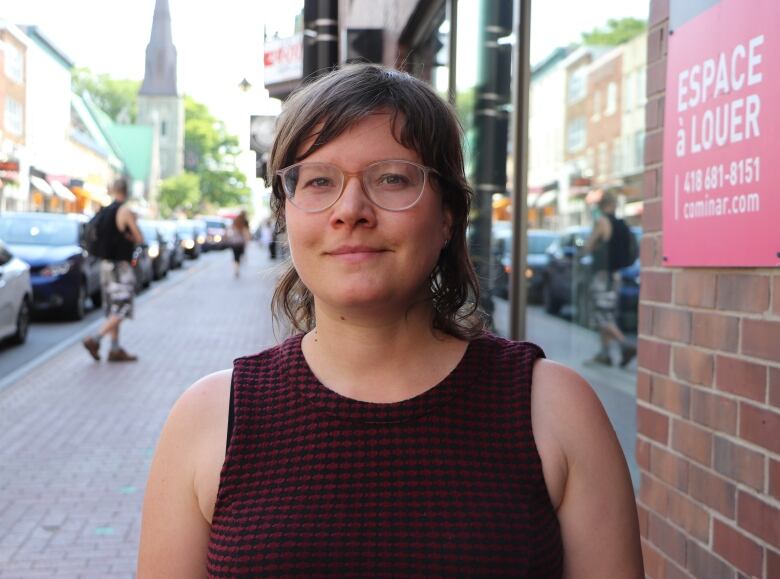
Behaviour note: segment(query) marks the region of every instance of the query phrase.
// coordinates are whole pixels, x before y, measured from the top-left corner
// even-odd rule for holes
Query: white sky
[[[259,89],[262,85],[262,45],[264,22],[290,21],[303,0],[169,0],[173,37],[178,53],[179,89],[205,104],[235,132],[244,128],[237,116],[237,111],[261,112],[261,89],[243,95],[236,86],[245,77]],[[145,48],[148,43],[155,0],[0,0],[0,17],[17,24],[34,24],[79,66],[86,66],[97,72],[107,73],[116,78],[142,79],[144,70]],[[533,4],[531,50],[532,63],[540,60],[555,48],[580,39],[580,32],[605,24],[607,19],[628,16],[647,18],[649,0],[600,0],[596,3],[577,0],[536,0]]]

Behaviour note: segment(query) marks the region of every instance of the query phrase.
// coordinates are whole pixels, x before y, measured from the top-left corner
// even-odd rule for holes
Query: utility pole
[[[527,285],[525,275],[527,260],[526,242],[527,238],[527,185],[528,163],[528,129],[530,66],[530,34],[531,0],[516,0],[517,9],[515,16],[515,65],[513,81],[513,148],[515,159],[515,166],[512,189],[512,219],[513,223],[512,268],[510,283],[510,339],[523,341],[526,337]]]
[[[475,192],[475,200],[472,217],[471,254],[480,282],[480,306],[492,319],[494,308],[492,296],[492,258],[491,239],[493,194],[506,194],[506,165],[508,152],[510,89],[512,47],[510,43],[499,43],[499,39],[511,35],[513,22],[513,0],[480,0],[478,54],[478,70],[475,107],[475,157],[473,181]]]
[[[305,0],[304,7],[303,83],[309,83],[324,74],[337,65],[339,61],[338,48],[338,0]]]

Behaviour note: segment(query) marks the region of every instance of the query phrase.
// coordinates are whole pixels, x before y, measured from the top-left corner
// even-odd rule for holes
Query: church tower
[[[155,129],[159,151],[160,175],[162,179],[183,173],[184,143],[184,113],[183,98],[179,93],[177,86],[177,52],[172,40],[170,11],[167,0],[156,0],[149,44],[146,49],[145,74],[138,96],[138,124],[152,125]]]

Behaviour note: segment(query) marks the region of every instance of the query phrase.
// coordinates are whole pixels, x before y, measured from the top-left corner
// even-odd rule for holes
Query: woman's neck
[[[412,307],[404,316],[391,319],[371,315],[370,323],[345,314],[334,314],[321,308],[317,310],[317,327],[303,339],[303,352],[313,372],[328,387],[344,396],[371,402],[393,402],[410,398],[423,392],[443,379],[460,362],[467,343],[432,329],[432,312],[429,307]]]

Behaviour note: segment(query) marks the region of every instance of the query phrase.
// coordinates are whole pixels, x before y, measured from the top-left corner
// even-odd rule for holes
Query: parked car
[[[25,262],[14,256],[6,245],[0,240],[0,339],[6,339],[16,344],[24,343],[28,334],[33,296],[30,274],[30,266]]]
[[[200,219],[194,219],[190,221],[192,221],[194,229],[195,235],[195,240],[199,248],[201,253],[206,251],[207,227],[206,222]]]
[[[168,245],[165,242],[160,232],[158,225],[154,221],[143,219],[139,219],[138,224],[139,228],[144,238],[144,242],[147,247],[147,252],[152,262],[152,271],[154,280],[159,280],[166,276],[170,268],[171,256]]]
[[[30,273],[33,290],[33,309],[40,312],[58,311],[74,319],[82,319],[85,314],[89,298],[96,307],[101,303],[100,260],[86,252],[83,246],[84,227],[88,220],[85,215],[50,213],[21,213],[4,213],[0,218],[0,239],[4,240],[12,253],[30,265]]]
[[[185,257],[184,249],[179,238],[176,222],[164,220],[156,221],[158,229],[163,241],[167,246],[170,257],[170,269],[177,269],[181,267],[184,261]]]
[[[230,224],[230,220],[222,217],[214,216],[205,216],[200,219],[206,224],[206,236],[204,244],[204,250],[208,251],[216,249],[217,250],[228,248],[227,239],[228,228]]]
[[[201,246],[197,241],[198,232],[194,223],[190,220],[181,220],[177,222],[177,234],[180,240],[180,243],[184,251],[185,255],[191,259],[197,259],[202,251]]]
[[[136,293],[140,293],[145,288],[149,287],[154,278],[153,258],[149,255],[149,246],[145,243],[135,248],[131,262],[136,278]]]
[[[591,255],[583,254],[583,249],[592,229],[588,227],[578,226],[567,229],[550,246],[547,251],[549,260],[544,272],[543,289],[542,293],[545,310],[551,314],[560,314],[565,308],[569,308],[570,314],[577,323],[586,326],[590,324],[591,302],[589,292],[592,259]],[[617,321],[622,330],[630,332],[636,330],[640,279],[638,258],[632,265],[619,270],[621,281],[618,296]],[[638,227],[630,227],[632,233],[640,240],[643,231]]]
[[[545,252],[552,242],[558,237],[558,233],[548,230],[532,229],[527,231],[526,252],[526,267],[524,278],[527,284],[527,298],[530,303],[539,303],[542,299],[542,294],[544,277],[543,273],[549,260],[549,255]],[[494,292],[496,296],[505,299],[509,299],[509,289],[512,266],[512,232],[511,223],[495,222],[493,231],[494,273]]]

